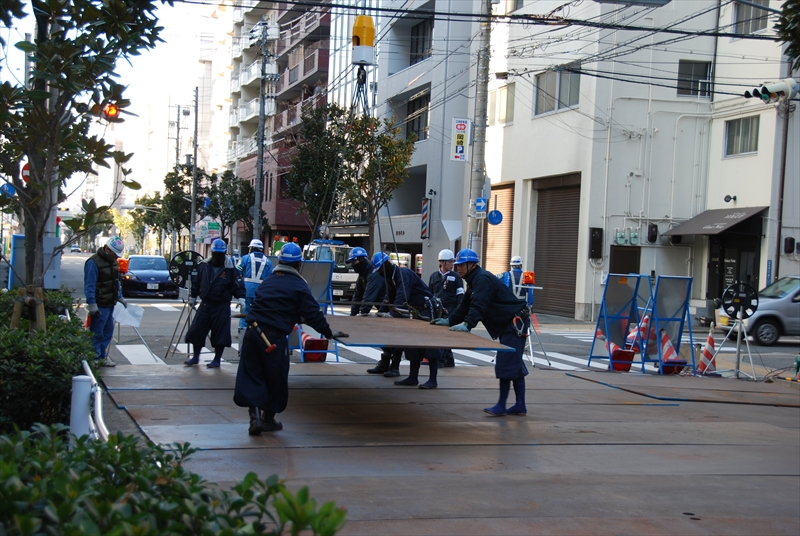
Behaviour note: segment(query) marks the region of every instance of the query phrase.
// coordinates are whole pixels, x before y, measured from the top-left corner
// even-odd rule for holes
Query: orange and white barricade
[[[716,371],[714,353],[715,355],[715,345],[713,336],[714,324],[712,323],[705,347],[702,352],[700,363],[698,365],[697,369],[700,374],[703,374],[708,372],[712,372]]]

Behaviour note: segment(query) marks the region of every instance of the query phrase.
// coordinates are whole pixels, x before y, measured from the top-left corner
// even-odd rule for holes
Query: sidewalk
[[[365,365],[309,363],[291,365],[289,409],[279,416],[285,429],[258,437],[247,436],[248,413],[231,402],[236,366],[225,364],[216,371],[202,367],[121,365],[103,372],[112,401],[127,410],[148,439],[164,444],[187,441],[199,449],[186,466],[210,481],[229,486],[253,470],[263,477],[276,473],[294,489],[307,485],[316,501],[332,500],[349,510],[345,534],[800,534],[800,390],[789,384],[769,384],[708,378],[604,373],[568,373],[535,369],[528,377],[528,417],[491,417],[481,411],[496,402],[497,384],[491,367],[458,367],[441,371],[438,390],[395,387],[390,379],[365,374]]]

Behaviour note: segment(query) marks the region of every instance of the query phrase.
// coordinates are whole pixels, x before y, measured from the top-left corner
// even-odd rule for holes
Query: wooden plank
[[[425,321],[408,319],[354,316],[326,316],[326,319],[332,328],[349,334],[348,338],[340,339],[340,342],[348,346],[421,348],[464,349],[479,351],[513,351],[510,347],[472,333],[452,332],[447,327],[432,325]]]

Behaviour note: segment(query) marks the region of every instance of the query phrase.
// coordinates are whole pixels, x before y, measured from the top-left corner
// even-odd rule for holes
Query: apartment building
[[[671,2],[661,7],[584,2],[570,9],[569,18],[602,22],[610,28],[531,26],[500,18],[493,28],[487,143],[487,167],[492,197],[505,214],[502,225],[485,227],[485,264],[492,270],[504,269],[511,255],[521,255],[527,269],[536,271],[536,310],[586,320],[597,318],[607,273],[693,276],[690,306],[699,314],[733,281],[747,281],[758,290],[780,275],[799,272],[798,254],[783,252],[779,237],[800,235],[800,165],[796,149],[800,144],[800,120],[796,112],[740,97],[745,89],[789,76],[780,48],[773,41],[723,37],[709,37],[615,30],[613,25],[705,31],[709,29],[757,36],[770,34],[773,23],[764,11],[740,3]],[[560,1],[513,1],[498,5],[499,15],[559,13]],[[763,0],[763,4],[778,10],[780,2]]]

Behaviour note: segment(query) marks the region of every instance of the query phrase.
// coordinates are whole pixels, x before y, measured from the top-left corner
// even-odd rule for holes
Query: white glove
[[[100,312],[98,306],[95,304],[87,304],[87,311],[90,316],[95,316],[99,315]]]
[[[245,298],[239,298],[238,301],[238,307],[240,311],[240,312],[244,312],[246,306],[246,302]]]
[[[127,301],[123,298],[119,298],[118,301],[120,303],[126,308],[128,307]]]
[[[190,297],[188,302],[190,307],[193,308],[195,308],[197,304],[198,298],[196,297]]]

